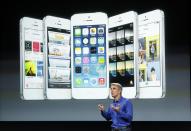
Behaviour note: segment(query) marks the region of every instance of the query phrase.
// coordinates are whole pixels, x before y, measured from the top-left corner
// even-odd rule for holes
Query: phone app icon
[[[88,35],[89,33],[89,32],[88,28],[83,28],[82,31],[83,36],[84,35]]]
[[[81,30],[82,29],[79,28],[75,29],[75,36],[81,36]]]
[[[84,38],[83,41],[84,45],[87,45],[88,43],[88,38]]]
[[[76,57],[75,60],[75,64],[81,64],[81,57]]]
[[[105,79],[103,78],[99,78],[98,82],[99,80],[99,85],[104,85],[105,83]]]
[[[75,72],[77,73],[81,73],[81,67],[77,66],[76,68],[75,66]]]
[[[96,28],[90,28],[90,33],[91,35],[95,35],[96,33]]]
[[[39,44],[41,43],[33,41],[33,51],[35,52],[39,52],[40,50],[40,45]]]
[[[90,57],[90,60],[92,64],[98,63],[97,62],[97,57]]]
[[[79,86],[80,85],[82,84],[82,79],[80,78],[76,78],[75,80],[75,84]]]
[[[104,44],[104,37],[98,37],[98,44],[101,44],[99,45]]]
[[[88,78],[84,78],[83,83],[85,84],[83,85],[88,85],[89,83],[89,79]]]
[[[97,78],[90,78],[90,85],[95,86],[97,85]]]
[[[98,63],[100,64],[104,64],[105,62],[105,58],[103,57],[98,57]]]
[[[92,54],[96,54],[97,50],[96,52],[96,47],[91,47],[90,50],[91,55]]]
[[[81,38],[75,38],[75,44],[76,46],[80,46],[81,44]]]
[[[104,34],[104,28],[98,28],[98,34]]]
[[[90,60],[89,61],[89,57],[83,57],[83,64],[88,64]]]
[[[90,40],[90,44],[95,45],[96,43],[96,37],[91,37]]]
[[[90,71],[89,66],[83,66],[83,72],[84,74],[88,74]]]
[[[99,54],[103,54],[104,52],[104,47],[98,47],[98,52]]]
[[[89,54],[89,47],[83,47],[83,53],[84,55]]]
[[[75,48],[75,54],[81,54],[81,49],[82,48],[79,47]]]
[[[32,42],[30,41],[25,41],[25,51],[32,51]]]

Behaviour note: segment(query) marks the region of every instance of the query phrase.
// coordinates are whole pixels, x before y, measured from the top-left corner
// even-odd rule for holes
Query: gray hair
[[[118,87],[122,92],[122,85],[118,83],[111,83],[111,86],[115,86]]]

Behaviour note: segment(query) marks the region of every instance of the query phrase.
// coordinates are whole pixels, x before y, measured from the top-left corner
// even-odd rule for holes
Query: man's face
[[[111,86],[111,94],[113,98],[116,98],[119,94],[120,96],[121,91],[119,87],[115,86]]]
[[[156,74],[155,73],[154,69],[153,71],[151,71],[152,74]]]

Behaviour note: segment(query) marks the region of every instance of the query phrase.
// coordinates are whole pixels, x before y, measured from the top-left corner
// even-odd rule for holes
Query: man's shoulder
[[[130,102],[132,101],[127,98],[122,97],[124,102],[127,103],[133,104]]]
[[[123,100],[129,101],[129,99],[122,96],[121,96]]]

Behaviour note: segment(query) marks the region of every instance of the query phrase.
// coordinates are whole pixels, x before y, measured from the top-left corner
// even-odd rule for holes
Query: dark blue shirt
[[[107,120],[112,120],[113,124],[111,126],[115,128],[123,127],[124,126],[128,126],[130,125],[133,118],[133,107],[132,103],[127,99],[122,97],[117,101],[113,101],[112,105],[115,106],[115,107],[120,105],[120,111],[118,112],[114,111],[111,106],[108,109],[108,111],[101,111],[102,116]]]

